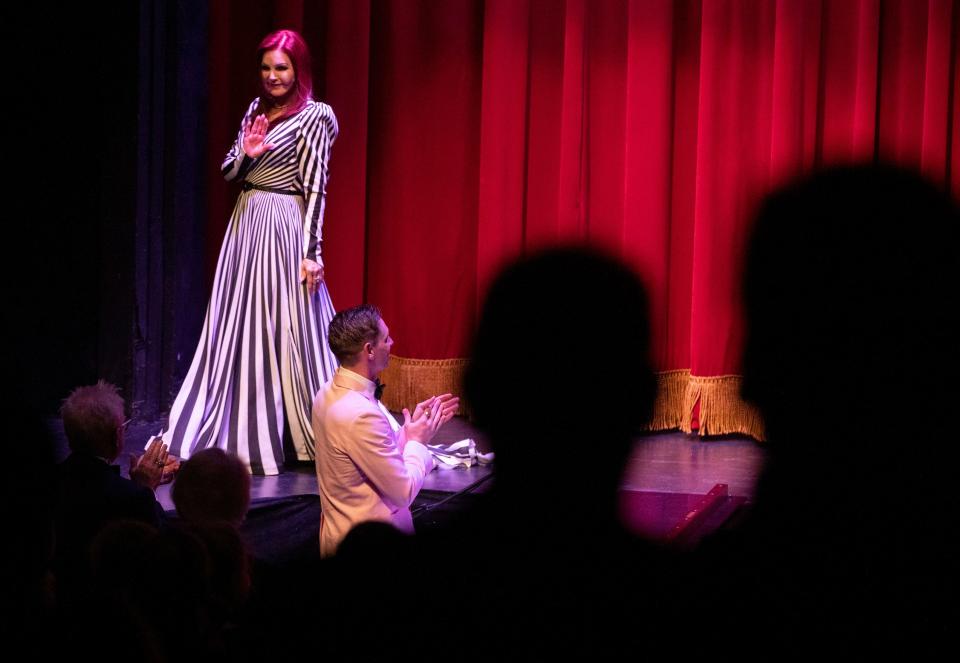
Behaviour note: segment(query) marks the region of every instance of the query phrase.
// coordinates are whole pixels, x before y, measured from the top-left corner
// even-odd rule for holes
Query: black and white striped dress
[[[218,447],[238,455],[254,474],[272,475],[282,471],[284,422],[288,425],[298,460],[311,460],[314,455],[314,439],[311,427],[311,403],[320,386],[332,377],[337,365],[325,337],[334,311],[325,283],[312,297],[300,279],[301,260],[306,257],[321,264],[320,243],[331,148],[339,130],[335,116],[329,105],[311,101],[300,113],[279,122],[268,131],[265,141],[276,146],[256,159],[247,158],[242,149],[242,128],[222,167],[226,180],[244,180],[244,188],[235,205],[219,257],[212,293],[195,357],[171,410],[167,428],[162,435],[172,454],[185,458],[202,449]],[[243,122],[249,121],[256,107],[256,99],[248,109]]]

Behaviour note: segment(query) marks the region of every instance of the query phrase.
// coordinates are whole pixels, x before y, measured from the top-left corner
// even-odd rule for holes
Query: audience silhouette
[[[635,437],[648,423],[655,395],[655,382],[649,359],[648,301],[638,277],[617,260],[588,248],[558,247],[523,258],[505,268],[492,283],[482,308],[465,378],[465,394],[479,428],[487,434],[497,457],[494,485],[477,508],[442,531],[420,538],[424,559],[443,560],[436,570],[441,577],[453,563],[459,574],[471,579],[471,621],[485,634],[470,643],[466,658],[525,653],[543,656],[574,652],[602,654],[626,649],[662,627],[665,557],[653,544],[635,540],[618,519],[618,490]]]
[[[748,517],[687,553],[629,535],[618,518],[618,493],[629,452],[650,417],[657,387],[649,358],[648,301],[639,279],[625,264],[595,249],[557,246],[509,264],[490,284],[473,340],[463,388],[475,421],[496,452],[496,474],[489,490],[453,520],[411,539],[385,523],[364,523],[349,533],[335,558],[253,571],[239,528],[250,503],[250,477],[236,459],[214,448],[185,461],[172,492],[181,522],[164,523],[152,491],[166,475],[165,452],[158,446],[136,464],[139,481],[124,480],[108,465],[122,449],[122,401],[110,385],[81,388],[65,404],[64,419],[73,456],[55,472],[46,442],[36,447],[26,476],[47,491],[15,519],[23,553],[6,568],[25,575],[9,596],[23,605],[19,635],[38,638],[47,617],[66,633],[65,644],[37,651],[96,651],[106,660],[240,660],[299,655],[438,656],[427,649],[438,639],[445,659],[635,654],[670,647],[685,654],[790,656],[823,653],[858,655],[879,651],[925,657],[948,650],[956,621],[958,492],[954,487],[952,408],[958,399],[958,320],[955,290],[960,212],[950,196],[916,174],[882,164],[824,169],[769,195],[752,226],[744,270],[745,346],[743,396],[761,411],[767,430],[769,455]],[[14,430],[45,440],[32,420]],[[90,593],[72,595],[78,576],[90,581]]]
[[[218,448],[200,450],[183,463],[171,491],[171,496],[179,516],[185,521],[198,524],[218,522],[240,527],[250,505],[250,475],[244,463],[235,455]]]
[[[833,651],[935,651],[955,624],[957,492],[953,482],[951,412],[957,401],[958,329],[954,279],[958,273],[958,211],[948,196],[915,174],[883,165],[836,168],[819,172],[770,196],[759,212],[748,248],[744,286],[746,329],[743,394],[761,410],[768,432],[769,461],[759,483],[753,514],[740,532],[718,536],[700,552],[701,587],[709,601],[724,602],[741,623],[750,623],[756,643],[821,651],[828,643]],[[733,619],[718,621],[719,628],[733,629]]]

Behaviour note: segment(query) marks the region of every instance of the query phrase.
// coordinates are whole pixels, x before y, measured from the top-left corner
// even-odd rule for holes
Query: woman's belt
[[[258,185],[245,181],[242,184],[242,190],[245,192],[254,189],[267,192],[285,195],[303,196],[302,192],[295,190],[288,190]]]

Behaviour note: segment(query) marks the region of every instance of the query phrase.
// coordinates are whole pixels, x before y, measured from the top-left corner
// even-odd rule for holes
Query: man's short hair
[[[172,488],[171,495],[179,516],[186,521],[194,523],[224,522],[238,527],[246,515],[250,502],[250,476],[245,464],[236,456],[218,448],[210,448],[198,452],[183,463]]]
[[[361,305],[338,312],[330,323],[328,333],[328,341],[332,351],[340,363],[348,366],[353,364],[366,342],[375,343],[378,339],[381,316],[380,310],[376,306],[370,305]]]
[[[93,385],[77,387],[64,401],[60,411],[69,447],[73,451],[81,451],[103,456],[108,456],[116,451],[117,430],[124,422],[124,402],[116,386],[102,380]]]

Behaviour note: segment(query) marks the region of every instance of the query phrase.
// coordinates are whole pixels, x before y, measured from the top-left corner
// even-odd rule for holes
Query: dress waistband
[[[242,184],[242,190],[245,192],[253,189],[279,194],[286,195],[303,196],[302,192],[294,190],[288,190],[258,185],[245,181]]]

